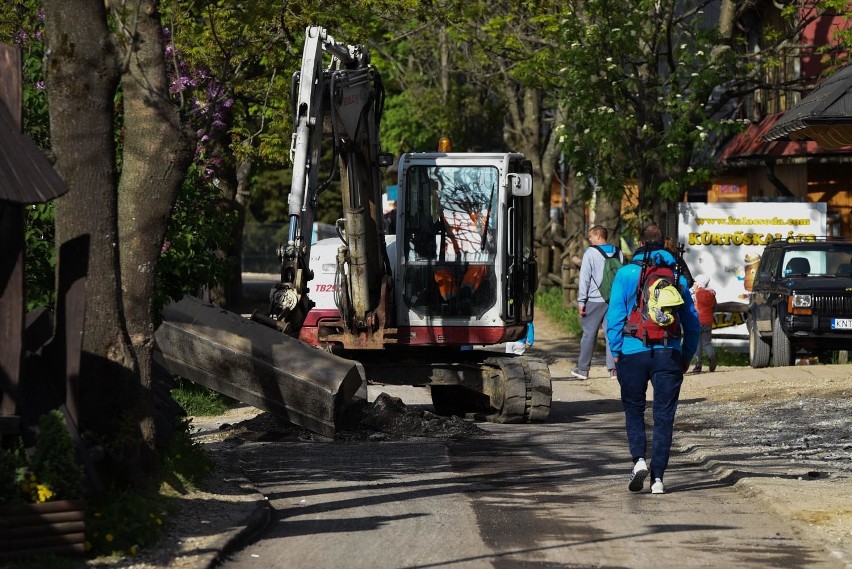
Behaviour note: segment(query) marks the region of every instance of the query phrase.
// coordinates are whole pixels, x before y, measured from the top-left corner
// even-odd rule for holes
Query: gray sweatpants
[[[604,302],[590,302],[585,305],[586,315],[580,317],[582,328],[582,336],[580,346],[580,352],[578,360],[577,368],[581,371],[586,373],[590,370],[592,357],[596,345],[598,332],[602,324],[606,326],[605,316],[608,308],[608,304]],[[604,333],[604,339],[606,347],[606,365],[608,370],[614,370],[615,366],[608,343]]]

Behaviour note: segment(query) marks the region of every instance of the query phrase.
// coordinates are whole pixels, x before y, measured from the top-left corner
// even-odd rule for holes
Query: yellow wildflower
[[[36,501],[40,503],[48,501],[54,494],[46,485],[41,484],[37,484],[36,487],[37,498]]]
[[[114,538],[112,534],[109,533],[105,535],[105,540],[108,542],[112,542]]]

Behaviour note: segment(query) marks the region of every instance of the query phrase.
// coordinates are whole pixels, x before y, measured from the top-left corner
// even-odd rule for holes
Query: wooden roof
[[[766,141],[783,140],[814,140],[823,148],[835,149],[852,145],[852,64],[848,64],[836,73],[823,81],[798,104],[784,114],[777,122],[763,137]]]
[[[60,196],[68,191],[66,184],[59,176],[43,151],[28,137],[20,132],[15,126],[5,104],[0,103],[0,200],[22,204],[28,204],[45,202]]]
[[[0,43],[0,200],[20,204],[28,204],[45,202],[60,196],[68,191],[66,184],[59,176],[43,151],[28,137],[21,132],[21,60],[18,48]]]

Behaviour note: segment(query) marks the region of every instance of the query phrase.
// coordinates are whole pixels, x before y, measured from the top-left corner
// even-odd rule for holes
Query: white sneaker
[[[644,459],[640,458],[634,465],[630,478],[628,487],[631,492],[638,492],[642,490],[644,482],[644,480],[648,474],[648,470],[647,465]]]
[[[665,487],[662,479],[656,478],[651,486],[651,494],[665,494]]]

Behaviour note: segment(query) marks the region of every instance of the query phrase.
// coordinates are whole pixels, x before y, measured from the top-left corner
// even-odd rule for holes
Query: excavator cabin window
[[[494,166],[411,166],[407,175],[404,237],[405,259],[404,285],[406,302],[410,308],[421,314],[448,316],[466,316],[483,313],[495,303],[497,282],[494,269],[497,237],[497,204],[499,195],[499,172]]]

